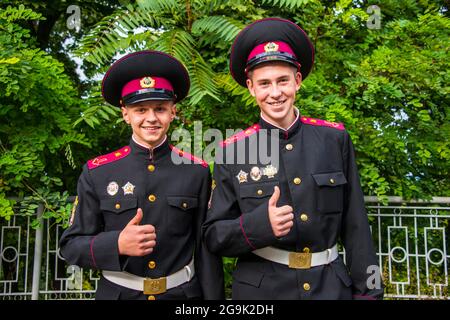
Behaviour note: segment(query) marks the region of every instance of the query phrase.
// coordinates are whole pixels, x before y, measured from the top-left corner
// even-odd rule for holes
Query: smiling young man
[[[108,103],[121,108],[124,121],[131,126],[132,134],[129,145],[113,152],[90,160],[84,167],[78,183],[77,196],[69,227],[63,234],[60,241],[60,252],[68,263],[102,271],[96,294],[96,299],[120,300],[211,299],[223,299],[223,275],[221,258],[210,253],[201,241],[201,226],[205,217],[210,192],[211,180],[208,165],[202,160],[180,151],[168,143],[167,132],[176,114],[176,103],[184,98],[189,90],[189,76],[184,66],[173,57],[158,51],[142,51],[127,55],[113,64],[105,75],[102,84],[102,95]],[[175,164],[172,157],[187,157],[192,163]]]
[[[232,298],[240,299],[380,299],[383,295],[377,257],[374,250],[351,141],[342,124],[304,117],[294,105],[296,93],[313,66],[314,50],[311,42],[303,30],[291,21],[275,18],[269,18],[257,21],[243,29],[237,36],[233,44],[230,61],[232,77],[242,86],[246,86],[260,108],[260,122],[222,142],[223,149],[214,167],[214,190],[204,228],[205,242],[212,252],[226,256],[238,256],[238,261],[233,276]],[[338,255],[337,244],[339,240],[346,250],[346,262]],[[275,161],[267,163],[262,149],[267,150]],[[237,154],[235,145],[245,146]]]

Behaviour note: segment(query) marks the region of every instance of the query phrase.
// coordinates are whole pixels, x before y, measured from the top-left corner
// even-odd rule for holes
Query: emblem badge
[[[267,43],[264,47],[265,52],[277,52],[279,47],[279,45],[277,45],[277,44],[273,42],[268,42],[270,43]]]
[[[110,182],[107,187],[107,193],[112,196],[113,196],[118,193],[119,187],[117,183],[113,181],[114,182]]]
[[[267,176],[269,178],[274,178],[274,177],[277,173],[278,172],[277,168],[272,165],[267,165],[263,170],[263,174]]]
[[[149,77],[145,77],[140,80],[140,84],[141,88],[150,88],[155,86],[155,80],[153,78]]]
[[[127,182],[122,188],[124,191],[124,195],[130,194],[132,195],[134,191],[135,186],[129,182]]]
[[[247,179],[248,173],[245,172],[241,170],[240,171],[237,176],[236,176],[239,182],[239,184],[242,183],[247,182]]]
[[[253,181],[259,181],[261,179],[262,175],[260,168],[255,166],[255,167],[252,168],[250,172],[250,176]]]

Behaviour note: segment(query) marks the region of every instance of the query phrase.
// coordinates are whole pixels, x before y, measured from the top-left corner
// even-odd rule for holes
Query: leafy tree
[[[68,77],[64,73],[62,64],[37,47],[36,39],[31,37],[30,31],[21,26],[21,22],[42,19],[41,15],[23,6],[16,8],[9,7],[0,12],[0,115],[2,119],[0,126],[0,215],[8,219],[12,214],[12,202],[5,197],[15,195],[30,200],[41,201],[45,203],[46,214],[57,216],[64,215],[69,208],[64,202],[68,192],[60,190],[62,183],[60,176],[66,171],[71,171],[74,164],[71,147],[78,144],[89,145],[83,134],[75,131],[72,125],[74,119],[78,117],[77,109],[80,101],[77,97],[77,93]],[[35,207],[25,205],[23,209],[27,213],[33,214]]]

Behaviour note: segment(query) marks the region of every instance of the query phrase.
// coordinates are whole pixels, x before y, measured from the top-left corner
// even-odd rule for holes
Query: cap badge
[[[270,43],[267,43],[264,47],[265,52],[277,52],[279,48],[279,45],[273,42],[268,42]]]
[[[267,176],[269,178],[274,178],[274,177],[277,173],[278,172],[277,168],[272,165],[267,165],[263,170],[263,174]]]
[[[140,80],[140,84],[141,88],[150,88],[155,86],[155,79],[154,79],[150,77],[145,77]]]
[[[129,182],[127,182],[122,188],[124,191],[124,195],[131,194],[132,196],[135,186]]]
[[[247,182],[247,179],[248,173],[245,172],[241,170],[240,171],[237,176],[236,176],[239,182],[239,184],[242,183]]]
[[[117,183],[113,181],[114,182],[110,182],[107,187],[107,193],[112,196],[115,196],[113,195],[117,194],[119,187]]]
[[[260,168],[255,166],[255,167],[252,168],[250,172],[250,176],[253,181],[259,181],[261,179],[262,175]]]

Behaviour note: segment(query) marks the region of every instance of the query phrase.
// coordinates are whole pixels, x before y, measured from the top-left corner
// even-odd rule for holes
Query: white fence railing
[[[389,197],[389,206],[381,205],[373,196],[365,198],[380,267],[383,271],[383,278],[386,286],[385,297],[397,299],[450,299],[448,287],[449,245],[450,198],[435,198],[428,202],[405,202],[399,197]],[[34,217],[15,215],[8,221],[0,219],[1,232],[0,245],[0,299],[44,299],[48,300],[65,299],[93,299],[99,277],[98,271],[84,270],[76,266],[68,266],[59,254],[58,243],[63,230],[62,225],[55,223],[51,220],[45,220],[37,230],[30,227]],[[37,208],[37,217],[41,217],[43,209],[42,205]]]

